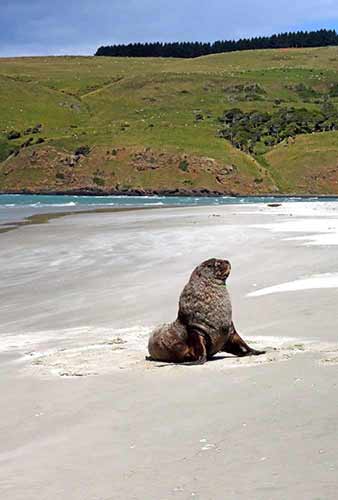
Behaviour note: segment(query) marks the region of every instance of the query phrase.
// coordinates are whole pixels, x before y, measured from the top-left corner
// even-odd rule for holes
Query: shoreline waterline
[[[150,208],[209,206],[238,205],[295,203],[314,202],[338,202],[338,196],[320,195],[288,196],[282,195],[242,196],[168,196],[154,195],[150,196],[115,195],[110,196],[89,194],[84,195],[56,194],[0,194],[0,234],[26,225],[44,223],[53,218],[79,213],[104,212]]]
[[[164,209],[165,208],[176,208],[174,207],[165,207],[167,206],[159,207],[146,206],[142,207],[134,207],[112,208],[97,208],[89,210],[77,210],[57,212],[40,213],[28,216],[21,220],[0,224],[0,234],[4,233],[26,226],[30,225],[45,224],[51,220],[72,215],[96,214],[97,213],[114,213],[135,211],[142,210],[148,210],[158,208]]]

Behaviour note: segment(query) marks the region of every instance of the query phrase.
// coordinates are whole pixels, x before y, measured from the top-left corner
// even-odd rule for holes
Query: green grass
[[[226,110],[237,107],[247,112],[254,110],[273,112],[280,107],[291,106],[319,110],[323,100],[338,83],[338,47],[326,48],[248,51],[213,55],[192,60],[88,57],[49,57],[0,59],[0,165],[0,191],[29,186],[35,189],[57,188],[61,190],[82,186],[111,188],[119,185],[149,189],[176,187],[205,187],[226,192],[270,192],[274,191],[338,193],[334,168],[338,150],[338,133],[332,132],[297,137],[295,142],[283,143],[254,157],[239,150],[216,135],[220,125],[217,118]],[[42,123],[41,133],[36,136],[47,140],[44,144],[23,149],[18,156],[7,158],[11,150],[20,146],[29,136],[8,142],[6,135],[12,129],[22,131],[37,124]],[[132,154],[150,147],[158,160],[163,154],[172,156],[175,167],[167,168],[163,163],[159,169],[136,169]],[[64,171],[64,156],[73,154],[78,146],[89,145],[93,151],[72,172]],[[238,86],[258,84],[262,90],[258,99],[248,93],[231,90]],[[209,171],[197,162],[197,157],[214,159],[218,165]],[[46,151],[52,147],[52,161],[47,153],[37,161],[30,158],[33,151]],[[234,173],[221,182],[215,178],[229,165]],[[126,151],[115,158],[106,155],[106,151],[122,148]],[[187,155],[188,168],[185,172],[179,167],[182,155]],[[338,107],[338,98],[333,95],[330,101]],[[190,157],[195,158],[195,168],[191,168]],[[195,120],[198,113],[203,119]],[[316,168],[310,161],[315,158]]]
[[[300,192],[315,193],[338,194],[338,132],[327,132],[325,133],[312,134],[296,137],[295,141],[287,146],[283,145],[279,145],[265,155],[267,162],[268,160],[273,176],[278,177],[280,188],[286,192]]]
[[[9,141],[4,137],[1,137],[0,135],[0,162],[4,161],[10,154],[13,150],[14,149]]]

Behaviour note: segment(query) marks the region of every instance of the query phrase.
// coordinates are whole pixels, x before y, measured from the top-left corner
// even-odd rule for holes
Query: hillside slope
[[[336,127],[338,100],[338,47],[313,49],[287,49],[238,52],[208,56],[190,60],[170,59],[136,59],[81,57],[52,57],[0,59],[0,191],[63,192],[173,192],[177,193],[208,192],[243,194],[272,193],[303,193],[338,194],[338,134]],[[242,121],[240,130],[236,132],[233,124],[228,125],[227,140],[218,134],[223,126],[219,119],[225,111],[237,108],[250,117],[263,116],[292,108],[296,110],[304,108],[308,115],[302,111],[303,122],[325,112],[319,124],[299,123],[280,132],[266,130],[257,137],[257,130]]]

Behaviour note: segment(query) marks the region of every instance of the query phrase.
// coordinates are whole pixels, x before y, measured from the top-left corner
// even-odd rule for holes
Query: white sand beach
[[[74,214],[0,234],[0,382],[1,398],[0,437],[0,498],[11,500],[165,500],[175,499],[224,500],[337,499],[338,482],[338,202],[286,203],[272,208],[262,204],[143,210],[123,212]],[[222,352],[204,366],[181,366],[145,361],[148,335],[155,325],[175,319],[179,294],[195,266],[209,257],[228,258],[233,268],[228,282],[236,325],[242,337],[254,346],[267,348],[267,354],[253,358],[235,358]]]

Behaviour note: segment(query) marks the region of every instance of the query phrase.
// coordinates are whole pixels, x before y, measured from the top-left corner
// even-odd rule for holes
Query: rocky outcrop
[[[259,171],[261,182],[257,183],[253,174],[240,172],[237,166],[223,163],[215,158],[169,151],[161,151],[150,148],[94,146],[96,147],[80,146],[70,152],[52,147],[46,143],[39,146],[30,143],[30,147],[21,148],[17,156],[13,155],[0,165],[0,190],[8,192],[95,194],[155,195],[180,196],[208,196],[267,193],[274,190],[268,176],[264,177],[263,172]]]

